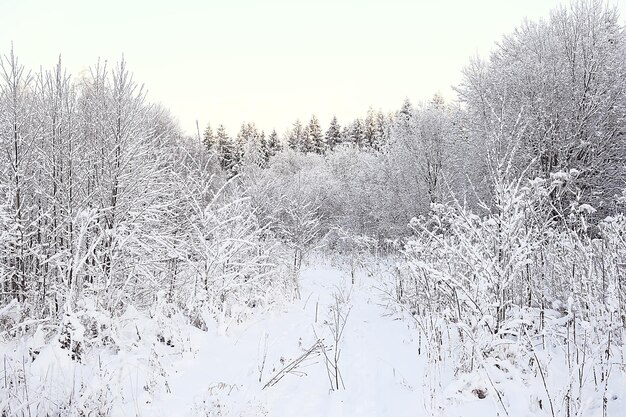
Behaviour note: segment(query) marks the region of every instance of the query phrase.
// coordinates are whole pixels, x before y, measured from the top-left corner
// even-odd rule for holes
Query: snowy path
[[[172,393],[159,396],[154,403],[138,406],[140,416],[302,416],[404,416],[429,415],[424,408],[422,381],[424,373],[422,359],[417,355],[416,332],[405,322],[388,315],[375,279],[364,273],[359,273],[353,286],[348,272],[326,265],[316,265],[302,271],[302,299],[285,309],[231,329],[227,336],[198,332],[193,342],[197,348],[195,356],[171,362],[176,371],[167,381]],[[285,365],[311,347],[319,336],[329,345],[332,333],[325,321],[330,319],[337,292],[345,297],[344,311],[350,310],[342,340],[339,366],[346,389],[331,391],[324,359],[321,355],[306,361],[297,369],[298,374],[288,374],[276,384],[263,390],[263,385]],[[260,372],[265,355],[265,368]]]

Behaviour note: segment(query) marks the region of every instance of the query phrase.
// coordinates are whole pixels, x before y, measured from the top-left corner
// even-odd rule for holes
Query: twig
[[[553,403],[550,395],[549,392],[544,374],[540,363],[536,354],[533,350],[533,354],[535,358],[535,360],[539,369],[540,373],[543,383],[549,402],[551,410],[552,417],[555,417],[555,411],[554,413]]]
[[[263,386],[263,390],[268,387],[272,386],[279,382],[285,375],[291,372],[297,368],[302,362],[310,356],[315,353],[323,346],[319,338],[309,349],[300,356],[292,361],[279,371]]]
[[[261,365],[260,364],[259,370],[260,374],[259,375],[259,384],[262,380],[262,377],[265,366],[267,356],[268,340],[268,336],[266,332],[265,336],[263,354]]]

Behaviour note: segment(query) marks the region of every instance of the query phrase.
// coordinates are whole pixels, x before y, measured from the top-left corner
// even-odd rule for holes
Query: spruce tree
[[[274,129],[270,135],[267,141],[268,153],[268,158],[270,158],[274,156],[279,152],[281,151],[282,147],[282,145],[275,129]]]
[[[396,114],[393,121],[393,134],[394,140],[401,140],[407,143],[417,142],[419,134],[418,129],[418,118],[415,110],[407,97],[404,102],[402,107]]]
[[[297,120],[289,133],[288,140],[288,145],[291,149],[295,150],[299,150],[302,146],[303,132],[303,128],[300,120]]]
[[[310,121],[308,128],[310,137],[309,139],[310,143],[310,147],[309,152],[314,152],[320,154],[324,153],[326,149],[326,143],[319,121],[315,115],[313,115]]]
[[[310,127],[309,125],[306,125],[303,130],[303,132],[300,150],[301,151],[305,153],[313,152],[313,143],[311,134]]]
[[[263,168],[266,164],[266,157],[264,153],[263,142],[260,135],[253,123],[248,123],[243,134],[245,138],[243,145],[243,151],[238,172],[242,172],[249,167],[258,167]]]
[[[408,129],[409,128],[413,128],[417,123],[417,117],[416,112],[408,98],[406,98],[400,110],[397,112],[395,120],[396,124]]]
[[[352,141],[351,134],[351,126],[349,125],[345,125],[341,130],[341,138],[340,142],[343,143],[349,143]]]
[[[383,112],[379,111],[376,117],[376,137],[374,147],[377,150],[381,150],[387,143],[389,139],[389,123]]]
[[[203,137],[203,143],[207,150],[210,151],[214,148],[216,139],[210,124],[207,124],[207,126],[204,132]]]
[[[350,139],[356,146],[361,147],[364,145],[365,139],[365,125],[361,119],[356,119],[353,123],[350,130]]]
[[[232,141],[223,125],[219,125],[219,126],[216,132],[215,143],[215,149],[217,153],[219,160],[220,165],[223,169],[227,171],[231,171],[235,165],[234,154],[234,147]]]
[[[364,124],[364,141],[363,145],[376,149],[377,135],[377,131],[376,120],[374,112],[371,106],[368,110],[366,118]]]
[[[333,116],[328,129],[326,132],[325,137],[326,145],[329,149],[333,150],[341,141],[342,137],[341,132],[341,128],[339,124],[336,116]]]
[[[262,158],[262,162],[261,167],[265,168],[266,167],[268,166],[269,158],[270,157],[269,150],[268,140],[266,138],[265,133],[266,132],[262,131],[259,135],[259,143],[260,151]]]
[[[249,136],[249,132],[248,125],[244,122],[241,126],[239,131],[237,134],[235,141],[235,150],[237,162],[241,161],[244,155],[246,146]]]

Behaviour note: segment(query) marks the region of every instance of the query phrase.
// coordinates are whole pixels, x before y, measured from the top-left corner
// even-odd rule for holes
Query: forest
[[[186,134],[165,105],[147,101],[145,87],[134,77],[127,62],[97,62],[79,76],[70,75],[61,61],[45,69],[26,69],[12,47],[0,59],[0,416],[235,416],[254,415],[621,416],[626,405],[626,33],[619,9],[597,0],[582,0],[554,9],[546,20],[527,20],[496,42],[490,55],[469,60],[453,101],[436,95],[414,103],[408,98],[395,109],[371,110],[356,120],[296,120],[286,132],[265,132],[247,120],[236,133],[215,122],[196,134]],[[365,362],[369,367],[386,354],[398,357],[392,376],[381,368],[364,375],[360,355],[379,347],[382,352]],[[368,409],[366,381],[388,381],[378,402]],[[296,391],[315,399],[301,409],[284,406]],[[182,400],[193,386],[195,398]]]

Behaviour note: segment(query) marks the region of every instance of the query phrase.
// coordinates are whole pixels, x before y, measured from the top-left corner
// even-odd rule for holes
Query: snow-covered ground
[[[472,381],[454,379],[452,371],[444,366],[429,369],[424,353],[418,354],[418,332],[408,314],[392,309],[385,291],[387,276],[382,272],[371,274],[364,270],[357,270],[354,283],[348,266],[319,262],[303,269],[301,277],[301,299],[293,304],[250,321],[230,327],[223,332],[194,332],[191,338],[194,353],[181,360],[171,361],[168,380],[169,393],[151,396],[146,393],[125,409],[115,410],[117,415],[168,416],[326,416],[473,416],[504,415],[495,395],[480,399],[472,393]],[[347,314],[344,333],[339,343],[340,355],[338,364],[341,376],[340,389],[332,389],[324,356],[317,350],[275,384],[266,386],[280,371],[313,347],[319,338],[323,339],[330,359],[334,354],[332,322],[337,305],[343,315]],[[535,415],[529,411],[519,415]]]
[[[363,270],[356,274],[354,286],[349,269],[325,264],[317,264],[303,270],[301,278],[301,300],[279,311],[267,314],[245,323],[228,328],[224,334],[195,332],[192,337],[195,354],[179,361],[172,362],[168,383],[171,393],[161,395],[147,404],[148,394],[139,399],[140,404],[130,404],[128,409],[119,411],[119,415],[133,415],[136,408],[141,416],[210,416],[214,415],[251,416],[403,416],[430,415],[425,410],[423,390],[424,364],[417,352],[416,332],[410,322],[399,319],[388,311],[384,294],[377,289],[381,283]],[[329,358],[334,355],[333,334],[331,330],[332,312],[338,305],[342,314],[347,314],[344,332],[339,344],[340,356],[338,363],[342,381],[340,390],[332,390],[324,357],[319,349],[278,382],[262,389],[280,370],[314,346],[318,338],[323,338]]]
[[[1,398],[12,398],[23,406],[11,410],[22,415],[44,415],[83,415],[63,410],[88,410],[103,416],[181,417],[212,416],[365,416],[459,416],[552,416],[545,388],[537,375],[522,375],[505,361],[491,362],[488,357],[481,369],[470,374],[454,373],[455,363],[444,355],[441,359],[428,361],[425,336],[420,337],[415,320],[387,296],[393,281],[385,266],[357,269],[353,279],[349,265],[318,260],[301,270],[301,299],[257,315],[241,323],[216,324],[207,331],[197,330],[179,316],[150,319],[130,308],[120,320],[121,326],[116,332],[116,344],[125,348],[116,352],[103,349],[84,352],[82,363],[72,360],[68,351],[55,342],[44,344],[36,335],[27,342],[16,342],[17,349],[23,349],[24,361],[3,364],[8,373],[27,381],[28,389],[6,380],[2,386],[12,388]],[[608,395],[607,416],[619,416],[624,406],[624,394],[617,388],[626,386],[621,374],[616,371]],[[560,395],[558,379],[567,380],[566,372],[558,367],[546,370],[553,399]],[[338,390],[332,364],[336,352],[333,327],[345,324],[338,344],[340,377]],[[587,396],[594,400],[583,406],[584,415],[602,416],[601,392]],[[564,416],[562,404],[554,403],[556,414]],[[37,343],[45,345],[32,355]],[[19,351],[13,351],[13,357],[20,357]]]

